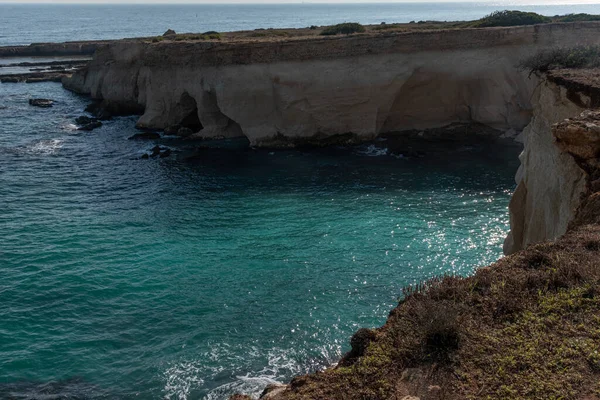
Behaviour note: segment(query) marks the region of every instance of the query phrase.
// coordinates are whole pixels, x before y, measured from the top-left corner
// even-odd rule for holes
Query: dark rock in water
[[[187,137],[193,134],[195,132],[191,129],[186,127],[182,127],[177,131],[177,135],[183,137]]]
[[[156,145],[158,146],[154,146],[151,150],[150,156],[154,157],[159,155],[161,151],[162,150],[160,146]]]
[[[90,122],[79,127],[77,130],[86,131],[91,131],[100,127],[103,125],[102,122],[98,121],[92,121],[94,122]]]
[[[165,158],[170,156],[171,154],[171,149],[167,148],[163,150],[162,150],[159,155],[160,158]]]
[[[85,111],[90,113],[100,120],[108,120],[112,119],[112,114],[102,106],[102,103],[90,103],[85,109]]]
[[[18,83],[20,82],[20,78],[18,77],[14,77],[6,76],[1,78],[0,77],[0,82],[3,83]]]
[[[77,118],[76,117],[75,123],[80,126],[90,124],[90,123],[100,121],[96,118],[93,118],[85,116],[81,116]]]
[[[176,32],[174,30],[170,29],[169,29],[162,35],[165,36],[171,36],[176,35]]]
[[[157,145],[152,148],[149,153],[144,154],[139,158],[143,159],[156,158],[154,157],[164,158],[168,157],[171,155],[172,151],[170,148],[158,145]]]
[[[179,130],[181,129],[181,126],[179,125],[172,125],[174,126],[170,126],[164,129],[164,133],[167,135],[177,135]]]
[[[130,140],[155,140],[160,138],[160,134],[159,134],[155,132],[141,132],[143,133],[138,133],[128,138]]]
[[[29,99],[29,104],[33,106],[44,108],[48,108],[53,106],[54,101],[50,99]]]

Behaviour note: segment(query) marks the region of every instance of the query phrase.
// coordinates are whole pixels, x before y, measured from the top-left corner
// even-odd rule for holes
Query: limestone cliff
[[[511,254],[526,247],[530,244],[558,238],[566,232],[569,224],[574,218],[587,184],[586,174],[577,163],[574,156],[557,145],[552,129],[553,124],[578,115],[586,109],[598,106],[599,97],[594,90],[594,85],[578,84],[573,72],[563,71],[550,72],[535,89],[532,99],[534,105],[534,115],[531,122],[524,131],[525,147],[520,157],[521,163],[516,179],[518,185],[509,205],[511,230],[505,242],[504,249],[505,254]]]
[[[177,42],[121,41],[99,49],[88,68],[64,82],[66,88],[115,104],[139,105],[145,110],[137,125],[144,128],[161,129],[178,124],[195,126],[198,137],[223,137],[246,136],[253,146],[285,146],[337,137],[355,140],[370,139],[382,133],[444,126],[454,122],[479,122],[498,129],[522,129],[530,121],[532,108],[530,97],[536,83],[516,67],[524,56],[548,47],[598,42],[599,23],[578,23],[506,28],[472,29],[288,40],[275,42]]]

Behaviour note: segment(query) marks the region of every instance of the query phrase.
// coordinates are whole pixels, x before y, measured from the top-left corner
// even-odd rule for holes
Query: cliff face
[[[551,126],[568,118],[577,116],[588,108],[597,107],[600,97],[595,91],[595,84],[577,83],[577,77],[566,71],[557,71],[550,73],[544,81],[537,86],[531,99],[535,106],[532,122],[524,129],[525,147],[520,157],[521,163],[516,179],[518,185],[509,205],[511,230],[504,244],[504,254],[511,254],[526,247],[530,244],[558,238],[566,232],[569,224],[574,218],[588,184],[587,175],[577,162],[575,156],[558,145]]]
[[[529,27],[454,30],[449,31],[293,40],[278,42],[248,42],[228,43],[206,42],[118,42],[98,50],[87,71],[82,71],[64,82],[66,88],[114,103],[138,104],[145,110],[138,123],[140,127],[159,129],[192,121],[202,129],[196,134],[200,137],[223,137],[246,136],[252,145],[286,146],[340,136],[357,140],[366,140],[386,132],[439,127],[455,122],[479,122],[498,129],[521,129],[530,121],[532,108],[530,97],[536,82],[516,67],[522,58],[541,49],[555,46],[597,42],[598,23],[554,24]]]

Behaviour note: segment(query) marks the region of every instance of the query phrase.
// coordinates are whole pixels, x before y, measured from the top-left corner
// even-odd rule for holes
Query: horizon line
[[[439,3],[488,3],[499,7],[538,6],[558,6],[563,5],[568,6],[600,4],[600,0],[576,0],[572,1],[566,0],[529,0],[522,3],[517,0],[500,1],[494,0],[439,0],[435,1],[427,0],[379,0],[375,1],[361,0],[342,0],[338,1],[326,0],[270,0],[260,1],[252,0],[248,1],[240,0],[228,0],[220,2],[197,0],[183,0],[175,1],[161,0],[155,1],[133,0],[124,1],[114,0],[94,0],[90,1],[80,0],[35,0],[31,1],[15,0],[0,0],[0,5],[7,4],[20,6],[31,5],[261,5],[318,4],[322,5],[359,4],[416,4]]]

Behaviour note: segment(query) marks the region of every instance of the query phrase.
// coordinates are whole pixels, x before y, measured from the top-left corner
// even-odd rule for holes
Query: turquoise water
[[[470,274],[476,266],[488,264],[501,256],[501,244],[508,228],[507,208],[520,148],[495,144],[462,145],[420,158],[402,158],[386,152],[386,141],[352,148],[294,151],[258,151],[227,144],[218,149],[201,149],[190,159],[191,145],[164,138],[161,142],[175,150],[172,158],[145,160],[137,158],[154,144],[126,140],[135,132],[132,118],[119,118],[92,132],[76,132],[70,124],[87,103],[85,99],[64,91],[58,84],[0,84],[0,346],[0,398],[44,393],[73,398],[222,399],[237,391],[257,393],[267,384],[334,363],[346,349],[350,335],[360,327],[382,325],[405,285],[442,273]],[[30,97],[49,97],[58,101],[53,109],[37,109],[26,104]]]
[[[0,46],[27,44],[34,42],[57,42],[77,40],[114,39],[129,37],[162,35],[169,28],[181,33],[190,32],[250,30],[260,28],[299,28],[314,25],[328,25],[349,21],[370,24],[432,20],[449,21],[478,19],[494,11],[507,9],[529,11],[551,16],[572,13],[585,13],[600,14],[600,5],[598,0],[532,0],[527,2],[516,0],[495,1],[443,2],[415,2],[339,4],[316,4],[309,2],[298,4],[93,4],[0,4]]]

